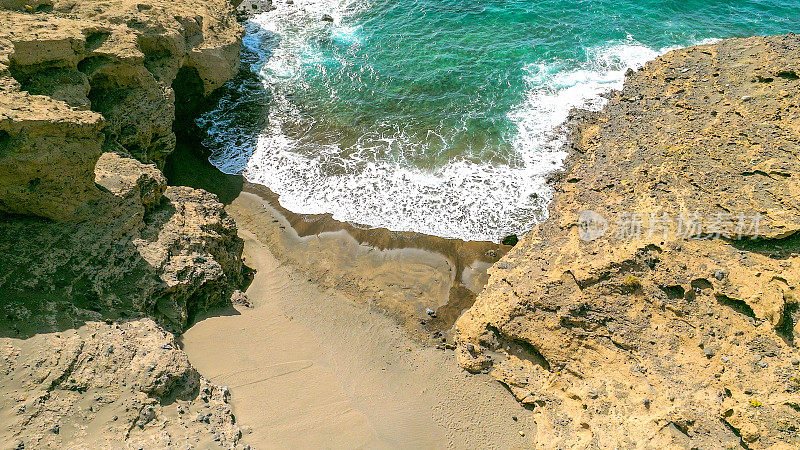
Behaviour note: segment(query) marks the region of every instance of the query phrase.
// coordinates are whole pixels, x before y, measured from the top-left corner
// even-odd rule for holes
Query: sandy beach
[[[454,279],[452,262],[441,254],[421,249],[382,250],[359,243],[343,229],[301,238],[267,200],[245,191],[227,207],[239,224],[241,236],[245,239],[245,262],[257,272],[247,292],[253,307],[238,306],[200,318],[182,337],[182,344],[193,365],[213,383],[230,386],[233,411],[246,433],[242,441],[260,447],[474,447],[491,443],[500,448],[522,447],[531,433],[530,413],[513,400],[504,387],[486,375],[471,375],[459,368],[452,350],[436,349],[434,337],[418,322],[398,320],[449,299],[448,289]],[[292,241],[295,258],[279,257],[269,248],[287,249]],[[324,262],[340,266],[341,273],[331,274]],[[357,301],[347,293],[355,291],[363,293]],[[402,297],[414,300],[402,305],[396,300]],[[308,271],[308,264],[319,264],[316,271]],[[350,259],[350,265],[338,265],[343,258]],[[332,279],[343,281],[332,287]],[[370,280],[359,284],[355,279]]]
[[[132,1],[38,0],[0,3],[0,449],[499,448],[800,449],[800,195],[800,0],[707,2],[567,1],[540,2],[261,0]]]

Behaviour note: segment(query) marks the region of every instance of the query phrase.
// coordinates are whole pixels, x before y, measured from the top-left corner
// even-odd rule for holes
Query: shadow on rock
[[[235,224],[213,194],[186,187],[166,187],[165,179],[155,168],[116,154],[106,153],[97,165],[97,184],[104,189],[102,198],[90,207],[96,210],[91,219],[80,223],[64,223],[28,216],[3,215],[0,219],[0,249],[8,269],[0,277],[0,289],[3,299],[0,309],[0,336],[24,338],[40,333],[77,328],[87,321],[122,320],[143,316],[151,316],[170,331],[181,332],[197,313],[229,302],[231,294],[244,281],[241,260],[242,242],[237,236]]]

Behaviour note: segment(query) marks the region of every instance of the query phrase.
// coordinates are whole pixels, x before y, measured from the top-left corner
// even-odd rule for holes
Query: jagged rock
[[[236,305],[242,306],[248,308],[252,308],[252,303],[246,293],[245,294],[243,291],[236,289],[231,296],[231,304]]]
[[[622,91],[611,95],[607,106],[600,113],[576,113],[572,127],[573,147],[564,172],[553,177],[556,191],[548,220],[527,233],[491,272],[490,281],[473,306],[457,322],[458,359],[470,371],[487,371],[508,387],[517,399],[533,408],[537,445],[550,448],[646,447],[651,448],[718,448],[726,446],[793,448],[800,445],[800,371],[790,361],[798,356],[798,288],[800,284],[800,182],[800,80],[800,36],[736,39],[674,51],[629,74]],[[679,228],[680,216],[696,215],[703,220]],[[751,222],[741,227],[739,212]]]
[[[169,201],[166,206],[153,212],[145,219],[158,226],[145,227],[140,237],[132,240],[138,252],[150,266],[159,268],[159,280],[165,284],[162,291],[150,297],[158,299],[155,311],[180,327],[187,325],[191,314],[228,301],[233,287],[241,285],[242,279],[242,266],[241,257],[243,242],[237,235],[235,222],[226,213],[223,206],[214,195],[201,190],[184,187],[168,187],[164,195]]]
[[[270,11],[275,9],[271,0],[237,0],[238,5],[236,7],[237,16],[240,20],[249,18],[262,13]]]
[[[22,93],[8,93],[2,89],[2,60],[0,55],[0,168],[0,211],[22,214],[35,214],[59,220],[66,220],[75,217],[86,204],[100,197],[94,182],[94,166],[102,151],[104,121],[101,115],[91,112],[73,110],[63,103],[47,98],[42,98],[35,102]]]
[[[9,170],[0,172],[0,210],[26,216],[0,215],[0,246],[5,252],[6,270],[0,272],[0,285],[5,292],[0,308],[8,312],[0,325],[12,335],[31,335],[38,327],[52,331],[64,326],[79,326],[83,321],[150,314],[170,330],[181,331],[194,313],[211,305],[225,303],[241,280],[241,243],[234,224],[213,195],[195,189],[168,187],[159,167],[174,147],[173,124],[180,114],[188,114],[211,91],[236,74],[241,31],[227,0],[198,0],[166,4],[150,1],[113,0],[99,7],[94,3],[57,0],[23,4],[6,0],[0,8],[0,54],[0,166]]]
[[[0,288],[4,293],[1,309],[0,330],[15,336],[27,336],[39,331],[78,326],[85,320],[114,319],[131,315],[148,314],[173,331],[182,331],[193,314],[214,305],[227,304],[233,291],[242,281],[241,255],[243,244],[236,232],[236,226],[212,193],[185,187],[166,187],[159,172],[136,161],[114,155],[101,158],[104,168],[112,161],[119,162],[103,182],[114,185],[113,192],[106,193],[95,219],[77,224],[66,224],[30,217],[13,217],[0,220],[0,249],[10,269],[0,273]],[[153,195],[165,189],[157,205],[151,205]],[[125,171],[134,168],[143,169],[139,175]]]
[[[176,144],[172,126],[177,116],[190,114],[209,93],[236,74],[242,29],[235,21],[232,6],[225,0],[194,0],[168,3],[149,1],[113,0],[99,7],[93,2],[63,0],[28,2],[6,1],[0,4],[0,165],[9,170],[0,177],[0,210],[21,214],[32,214],[63,221],[81,221],[93,212],[81,208],[100,197],[94,185],[94,166],[103,150],[120,148],[140,161],[161,166]]]
[[[114,324],[91,322],[75,330],[40,335],[24,341],[0,338],[0,418],[0,447],[5,448],[22,441],[26,448],[108,448],[112,447],[145,448],[185,447],[236,446],[241,434],[228,405],[226,392],[202,378],[190,364],[187,355],[176,347],[173,337],[148,319]],[[179,414],[176,405],[185,412],[203,411],[208,420],[203,423],[191,421],[189,414]],[[198,401],[199,392],[207,392],[207,402]]]
[[[116,153],[109,152],[102,154],[95,167],[95,184],[121,199],[132,199],[133,204],[142,206],[143,212],[151,210],[159,204],[167,186],[166,177],[153,165],[146,165],[134,159],[125,157]]]
[[[0,0],[0,254],[0,446],[91,448],[123,447],[140,448],[235,446],[241,434],[227,404],[228,394],[199,377],[168,331],[182,332],[195,312],[227,301],[242,281],[241,243],[235,225],[213,194],[185,187],[168,187],[160,168],[175,145],[175,134],[210,92],[236,74],[241,31],[226,0],[191,0],[172,3],[118,0],[103,3],[62,0]],[[206,421],[198,425],[176,411],[194,412],[202,408]],[[130,320],[151,315],[161,326],[149,319]]]

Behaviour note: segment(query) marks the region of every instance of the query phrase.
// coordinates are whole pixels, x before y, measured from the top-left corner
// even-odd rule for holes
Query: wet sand
[[[247,263],[258,271],[248,291],[253,308],[240,307],[202,319],[182,336],[183,346],[195,367],[214,383],[231,387],[233,413],[246,431],[242,441],[258,448],[291,447],[359,448],[410,447],[436,448],[451,447],[511,448],[523,446],[527,441],[518,431],[531,435],[530,413],[520,406],[505,389],[486,375],[470,375],[459,368],[453,352],[439,350],[414,340],[391,318],[332,289],[322,288],[303,273],[278,261],[251,232],[243,231]]]
[[[245,240],[245,263],[256,271],[247,292],[253,308],[238,306],[208,313],[180,338],[194,366],[214,383],[231,387],[233,412],[246,431],[243,441],[257,448],[288,447],[336,447],[511,448],[525,446],[531,433],[530,413],[519,405],[504,387],[485,375],[471,375],[460,368],[450,347],[449,332],[456,318],[470,305],[486,280],[486,269],[510,247],[490,243],[468,242],[361,227],[336,221],[327,215],[296,215],[282,208],[275,195],[265,188],[219,172],[200,159],[183,154],[175,174],[189,174],[170,182],[204,188],[220,195]]]
[[[508,249],[504,246],[483,242],[464,242],[411,233],[392,232],[385,229],[364,229],[336,221],[327,216],[306,216],[293,214],[280,207],[276,196],[261,186],[246,184],[243,191],[227,208],[239,226],[254,234],[280,261],[301,271],[318,285],[335,289],[349,296],[353,301],[374,307],[393,318],[418,340],[446,336],[459,315],[474,302],[475,296],[487,281],[486,270]]]
[[[328,214],[314,215],[292,213],[281,206],[277,195],[265,187],[247,182],[239,175],[227,175],[220,172],[190,146],[179,146],[169,163],[165,172],[171,184],[200,188],[216,194],[236,221],[238,226],[254,234],[282,263],[290,265],[303,272],[318,285],[335,289],[346,294],[355,302],[370,305],[395,319],[417,340],[439,339],[447,335],[460,314],[472,305],[476,295],[487,282],[487,269],[504,255],[512,246],[485,242],[468,242],[409,232],[397,232],[382,228],[373,228],[337,221]]]

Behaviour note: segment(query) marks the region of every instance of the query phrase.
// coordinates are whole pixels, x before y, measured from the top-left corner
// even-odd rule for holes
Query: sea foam
[[[353,2],[296,0],[294,9],[279,3],[278,10],[255,17],[248,25],[245,47],[262,56],[251,66],[272,96],[267,124],[254,145],[236,145],[218,110],[208,114],[202,119],[210,126],[212,163],[226,173],[242,173],[249,181],[265,185],[280,195],[281,206],[298,213],[330,213],[337,220],[398,231],[411,231],[451,238],[498,241],[508,234],[522,234],[547,217],[546,206],[552,194],[546,182],[547,175],[560,167],[566,155],[563,134],[558,130],[572,108],[600,109],[605,101],[602,94],[621,88],[627,68],[635,69],[669,49],[651,49],[631,39],[611,42],[587,50],[586,61],[568,69],[562,61],[538,62],[525,67],[527,88],[524,100],[507,115],[517,129],[511,143],[516,157],[507,163],[474,161],[464,158],[456,158],[437,168],[420,168],[396,158],[374,158],[382,146],[411,146],[410,139],[399,126],[396,133],[367,137],[345,152],[338,145],[305,138],[303,130],[312,130],[316,119],[308,117],[292,100],[294,93],[303,90],[302,67],[321,63],[322,54],[314,51],[313,41],[327,25],[318,19],[322,12],[334,17],[332,38],[356,47],[362,40],[359,27],[340,25],[344,15],[369,5]],[[292,127],[294,139],[284,131]],[[264,48],[265,39],[273,43]]]

